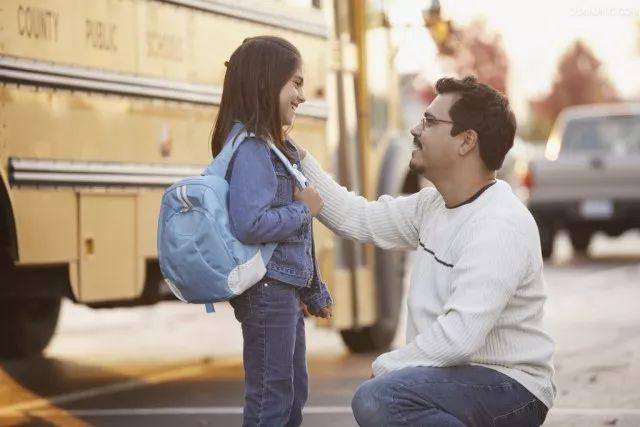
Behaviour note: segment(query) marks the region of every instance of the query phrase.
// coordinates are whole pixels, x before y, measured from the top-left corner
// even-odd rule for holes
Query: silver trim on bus
[[[9,160],[10,170],[10,183],[18,185],[24,184],[41,185],[102,185],[151,186],[168,186],[187,176],[200,175],[205,166],[183,165],[167,165],[107,162],[85,162],[37,159],[23,159],[13,158]]]
[[[0,81],[5,81],[65,88],[144,97],[165,100],[188,102],[218,106],[221,100],[222,88],[218,86],[130,75],[113,72],[74,67],[0,55]],[[328,109],[326,102],[320,101],[307,101],[298,108],[299,115],[322,119],[327,119]]]
[[[72,185],[91,185],[100,186],[104,185],[117,186],[169,186],[182,178],[182,176],[166,177],[116,175],[86,174],[43,173],[17,172],[13,176],[13,180],[16,185],[24,184],[43,185],[61,185],[65,184]]]
[[[161,0],[163,2],[219,14],[289,30],[301,33],[324,38],[328,38],[329,34],[329,30],[324,20],[324,16],[321,10],[317,11],[317,20],[303,19],[287,14],[275,13],[263,6],[258,2],[250,4],[241,1],[229,2],[214,0]]]

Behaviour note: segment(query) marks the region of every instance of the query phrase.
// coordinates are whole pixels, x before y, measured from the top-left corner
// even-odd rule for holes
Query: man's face
[[[451,137],[452,123],[445,123],[451,121],[449,111],[459,95],[448,93],[438,95],[427,108],[423,117],[411,131],[413,138],[415,149],[412,153],[412,157],[409,165],[411,169],[432,181],[437,178],[447,174],[458,157],[457,152],[461,136]]]

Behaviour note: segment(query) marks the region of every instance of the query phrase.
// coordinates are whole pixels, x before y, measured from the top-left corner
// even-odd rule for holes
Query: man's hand
[[[323,202],[317,190],[310,186],[302,190],[298,190],[297,187],[294,196],[295,200],[303,203],[307,206],[310,211],[312,217],[316,217],[322,208],[323,206]]]

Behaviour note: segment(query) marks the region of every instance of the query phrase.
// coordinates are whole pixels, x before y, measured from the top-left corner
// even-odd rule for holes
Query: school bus
[[[280,35],[294,43],[303,55],[307,102],[300,108],[291,137],[302,143],[341,183],[371,199],[381,195],[415,191],[418,181],[408,172],[408,138],[398,136],[398,106],[388,27],[379,0],[324,1],[136,0],[3,0],[0,6],[0,357],[22,357],[42,352],[54,333],[63,297],[94,308],[146,305],[173,298],[159,272],[156,250],[157,215],[163,189],[184,176],[199,174],[210,159],[209,137],[220,100],[225,61],[245,37],[262,34]],[[388,347],[396,328],[402,292],[404,253],[387,252],[338,238],[317,222],[316,247],[322,274],[335,299],[334,318],[321,324],[339,330],[352,351],[368,351]]]

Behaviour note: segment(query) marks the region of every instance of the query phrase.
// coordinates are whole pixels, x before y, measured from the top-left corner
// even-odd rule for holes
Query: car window
[[[626,115],[622,116],[610,116],[572,119],[567,123],[562,142],[562,151],[597,151],[617,155],[640,154],[640,115]]]

